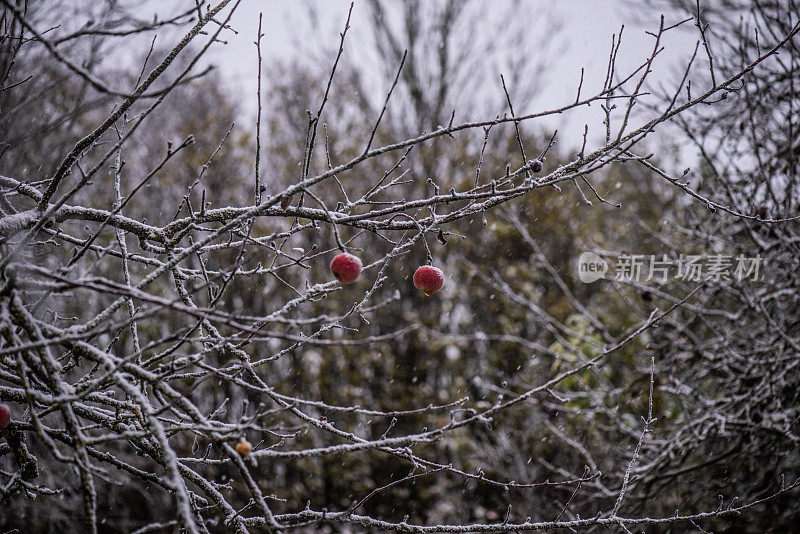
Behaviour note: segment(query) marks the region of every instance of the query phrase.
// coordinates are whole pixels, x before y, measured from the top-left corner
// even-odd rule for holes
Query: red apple
[[[0,404],[0,428],[6,428],[10,424],[11,418],[11,411],[8,405],[4,404]]]
[[[343,284],[348,284],[352,283],[361,275],[362,265],[361,259],[348,253],[340,253],[331,260],[330,268],[335,277]]]
[[[416,288],[420,289],[428,296],[438,291],[443,286],[443,273],[441,269],[429,265],[419,267],[413,275],[413,282]]]

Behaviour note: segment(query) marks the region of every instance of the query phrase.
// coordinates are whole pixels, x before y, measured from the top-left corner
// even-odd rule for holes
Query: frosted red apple
[[[438,268],[431,266],[420,266],[413,275],[413,282],[416,288],[420,289],[428,296],[438,291],[443,286],[443,272]]]
[[[11,411],[8,405],[4,404],[0,404],[0,428],[6,428],[10,424],[11,418]]]
[[[362,268],[362,263],[359,257],[346,253],[340,253],[331,260],[330,268],[335,277],[343,284],[348,284],[352,283],[360,276]]]

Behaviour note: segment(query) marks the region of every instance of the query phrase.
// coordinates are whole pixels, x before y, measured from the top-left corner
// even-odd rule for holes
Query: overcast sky
[[[581,67],[585,68],[584,94],[602,88],[612,34],[619,32],[621,24],[625,24],[623,44],[617,61],[622,71],[640,63],[646,58],[653,46],[653,38],[644,32],[658,28],[658,12],[648,13],[647,8],[641,7],[635,17],[631,11],[632,3],[619,0],[573,0],[554,2],[550,0],[530,0],[521,2],[518,16],[532,19],[538,16],[555,16],[563,25],[563,46],[553,47],[553,65],[533,109],[516,110],[520,113],[559,107],[574,99]],[[228,45],[214,48],[208,60],[219,66],[231,90],[242,95],[243,108],[247,112],[255,109],[255,98],[257,57],[254,42],[257,32],[259,13],[263,13],[263,31],[262,52],[266,59],[288,57],[299,52],[293,44],[299,39],[310,39],[305,10],[300,2],[273,0],[243,0],[231,22],[239,35],[227,34]],[[674,77],[677,66],[686,63],[697,38],[689,32],[673,32],[664,38],[665,50],[654,69],[654,79],[667,82]],[[349,0],[326,0],[317,3],[321,17],[322,35],[312,37],[325,40],[322,44],[330,48],[336,46],[350,4]],[[583,125],[586,121],[595,137],[600,136],[602,116],[598,105],[577,114],[550,118],[546,126],[560,129],[560,138],[578,139],[583,131]],[[367,8],[364,0],[356,0],[351,23],[351,32],[368,31]],[[651,21],[644,25],[634,18],[642,18]],[[486,9],[490,10],[495,3],[486,1]]]

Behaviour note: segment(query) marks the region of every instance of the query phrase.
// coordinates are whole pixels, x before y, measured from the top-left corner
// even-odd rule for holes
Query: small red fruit
[[[428,296],[438,291],[443,286],[443,273],[441,269],[431,266],[420,266],[413,275],[413,282],[415,287],[423,291]]]
[[[335,277],[343,284],[348,284],[352,283],[361,275],[362,265],[361,259],[348,253],[340,253],[331,260],[330,268]]]
[[[10,424],[11,418],[11,411],[8,405],[4,404],[0,404],[0,428],[6,428]]]

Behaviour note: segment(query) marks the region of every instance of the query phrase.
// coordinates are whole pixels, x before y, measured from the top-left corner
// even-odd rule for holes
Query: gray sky
[[[582,66],[585,70],[583,96],[602,88],[612,34],[618,32],[624,22],[623,44],[617,61],[622,73],[642,62],[653,47],[653,38],[644,31],[657,29],[659,13],[653,11],[651,17],[643,7],[638,15],[651,20],[645,27],[632,19],[629,2],[626,8],[621,0],[569,0],[565,1],[529,0],[522,3],[520,16],[532,17],[550,12],[562,21],[566,47],[550,50],[555,56],[553,66],[533,109],[515,111],[522,113],[558,107],[574,100]],[[232,20],[232,25],[239,35],[227,34],[228,45],[214,48],[208,60],[219,66],[229,84],[230,90],[241,94],[244,111],[255,110],[256,71],[257,59],[254,41],[257,33],[259,13],[263,12],[263,28],[262,53],[265,59],[287,57],[299,52],[293,45],[297,38],[310,39],[306,30],[309,26],[302,3],[276,0],[243,0]],[[678,31],[667,35],[664,41],[666,49],[654,67],[654,79],[668,83],[674,76],[677,65],[685,65],[697,40],[693,34]],[[580,140],[585,122],[590,125],[590,137],[599,138],[602,128],[602,113],[598,104],[578,113],[550,118],[545,124],[549,128],[559,128],[561,139],[571,139],[573,145]],[[327,0],[318,3],[323,31],[318,37],[328,49],[337,45],[350,2],[346,0]],[[351,23],[352,33],[368,30],[365,0],[356,0]],[[487,11],[494,4],[486,1]]]

